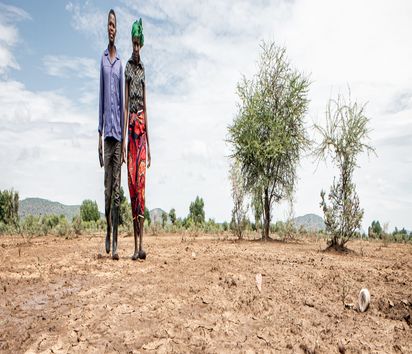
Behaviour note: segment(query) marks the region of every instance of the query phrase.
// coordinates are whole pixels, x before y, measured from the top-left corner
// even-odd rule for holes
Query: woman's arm
[[[150,148],[149,139],[148,122],[147,113],[146,94],[146,85],[143,86],[144,104],[144,113],[146,130],[147,146],[147,154],[148,162],[147,167],[149,168],[151,164],[151,159]]]

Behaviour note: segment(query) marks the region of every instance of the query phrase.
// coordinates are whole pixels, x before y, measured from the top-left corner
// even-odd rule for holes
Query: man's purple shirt
[[[123,124],[124,119],[123,106],[123,73],[121,61],[116,51],[116,55],[112,63],[110,61],[110,56],[107,48],[102,55],[100,69],[100,81],[99,104],[99,123],[98,130],[101,135],[104,131],[104,138],[112,137],[119,141],[123,140]]]

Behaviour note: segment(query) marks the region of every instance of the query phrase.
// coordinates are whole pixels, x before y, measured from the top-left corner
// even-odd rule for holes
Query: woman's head
[[[135,21],[132,26],[131,34],[132,38],[133,52],[133,58],[136,62],[139,60],[140,50],[143,47],[144,43],[143,27],[142,23],[142,19],[140,17],[139,21]]]

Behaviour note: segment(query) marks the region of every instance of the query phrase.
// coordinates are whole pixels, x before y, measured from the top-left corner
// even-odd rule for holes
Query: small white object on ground
[[[360,290],[358,302],[360,312],[365,312],[367,309],[370,303],[370,294],[368,290],[369,289],[364,288]]]
[[[195,259],[196,258],[196,254],[193,250],[192,254],[192,258]]]
[[[261,292],[262,282],[262,274],[258,273],[257,275],[256,273],[256,285],[259,291],[260,292]]]

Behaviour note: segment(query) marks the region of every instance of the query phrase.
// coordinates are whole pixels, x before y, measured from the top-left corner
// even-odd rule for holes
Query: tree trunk
[[[269,237],[270,227],[270,208],[269,195],[268,188],[265,188],[264,191],[264,237],[265,241],[267,241]]]

